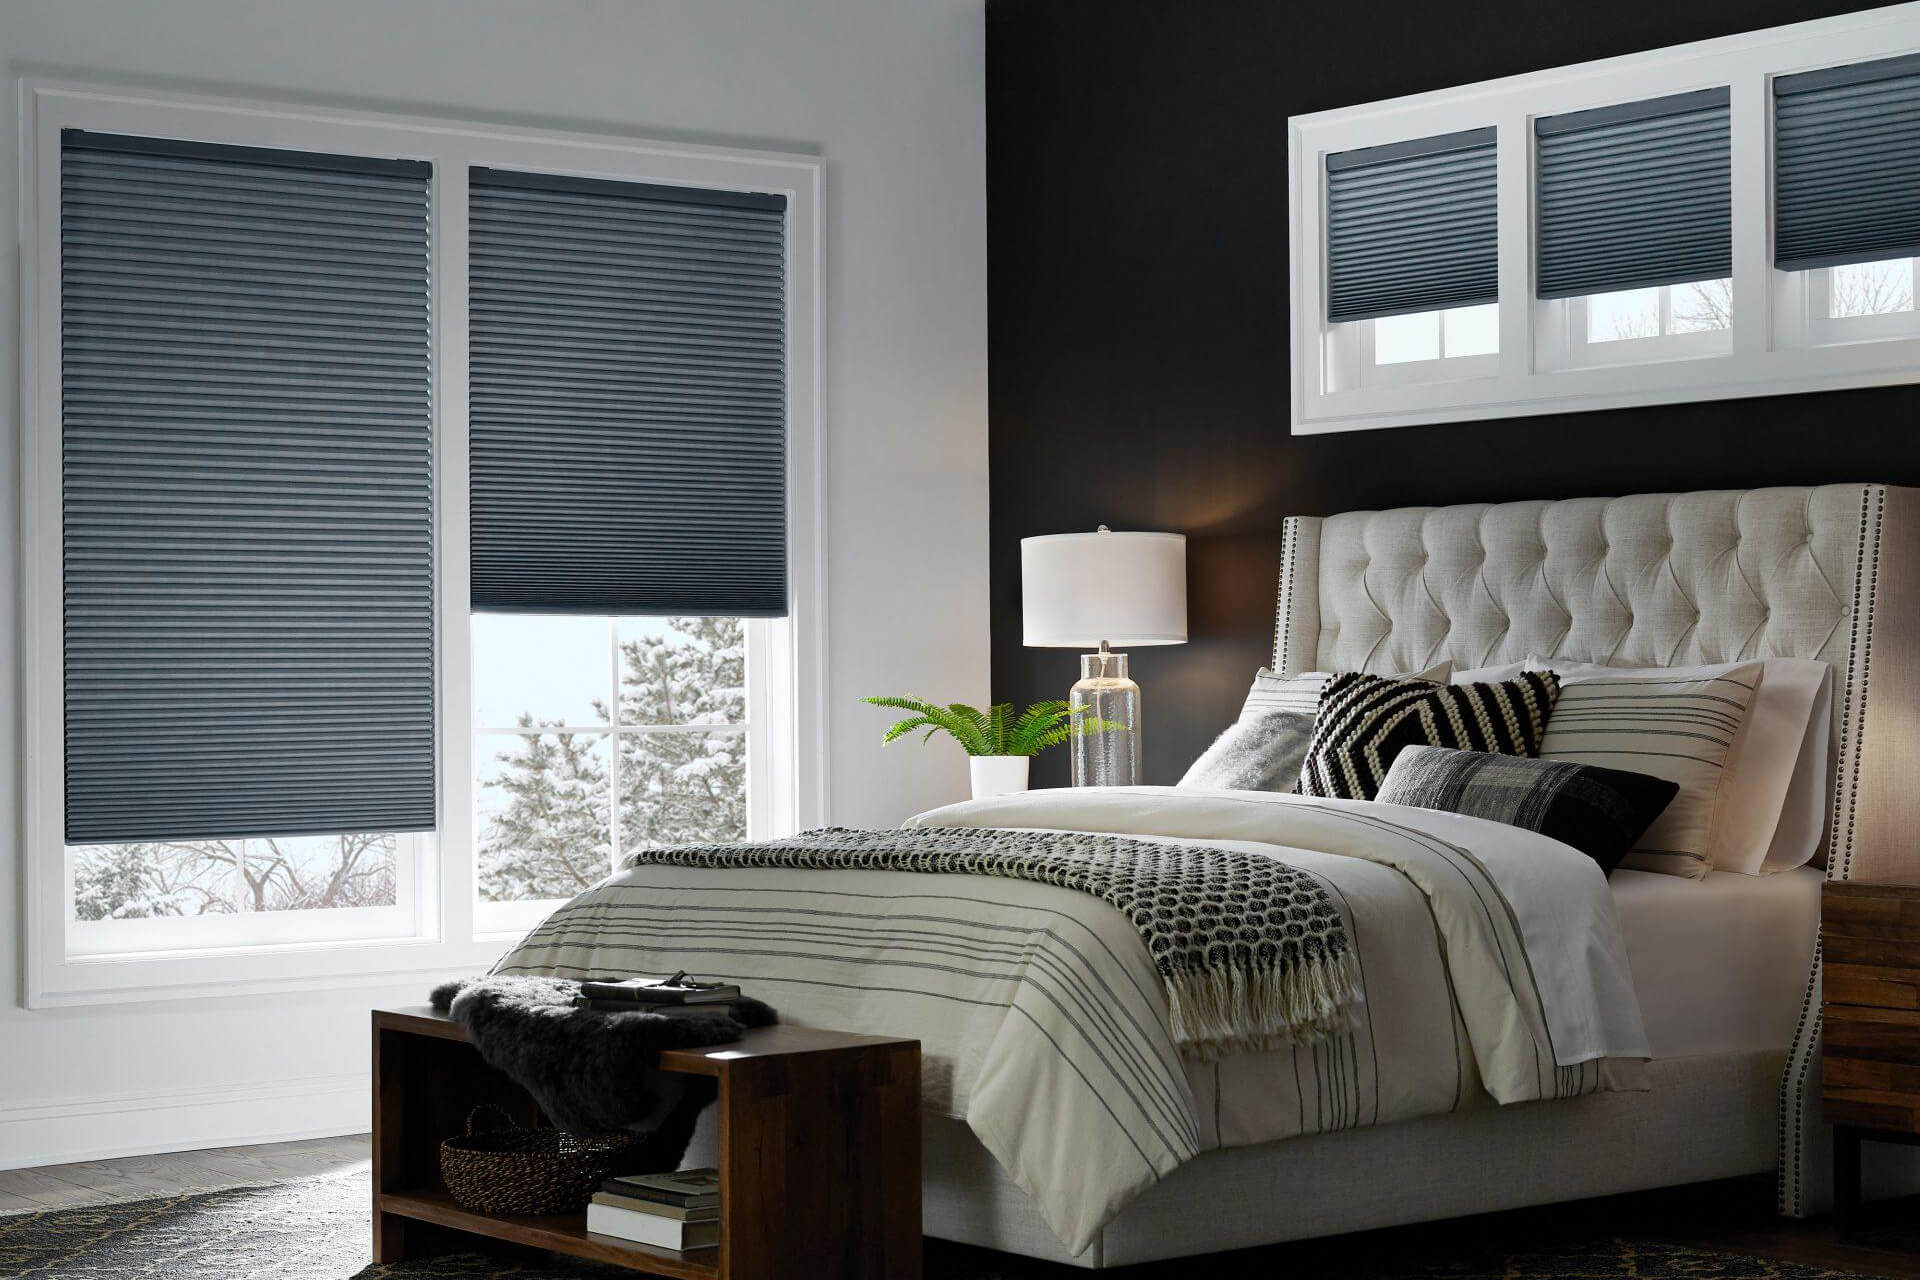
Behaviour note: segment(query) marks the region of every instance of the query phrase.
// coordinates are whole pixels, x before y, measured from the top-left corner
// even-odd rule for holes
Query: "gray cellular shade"
[[[1498,289],[1495,128],[1491,127],[1333,154],[1326,158],[1328,320],[1342,322],[1496,302]]]
[[[431,829],[435,824],[433,541],[429,340],[428,165],[65,132],[61,160],[64,620],[66,839],[71,844]]]
[[[787,610],[785,305],[785,197],[474,169],[470,176],[470,389],[471,603],[477,610],[604,614],[783,615]]]
[[[1920,54],[1778,77],[1773,80],[1775,265],[1786,271],[1920,255]]]
[[[1537,119],[1537,293],[1543,300],[1719,278],[1731,275],[1731,217],[1729,92],[1718,88]]]

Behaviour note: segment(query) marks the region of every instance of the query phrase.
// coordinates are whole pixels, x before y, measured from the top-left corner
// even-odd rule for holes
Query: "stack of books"
[[[605,979],[582,982],[575,1005],[601,1012],[642,1012],[666,1016],[732,1016],[742,992],[737,985],[722,983],[705,983],[690,979],[682,971],[667,979]]]
[[[610,1177],[593,1196],[587,1210],[587,1231],[678,1252],[718,1247],[720,1222],[720,1187],[718,1170],[709,1168]]]

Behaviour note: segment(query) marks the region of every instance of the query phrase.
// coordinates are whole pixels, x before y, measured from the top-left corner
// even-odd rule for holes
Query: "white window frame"
[[[1292,432],[1304,434],[1920,382],[1920,336],[1796,346],[1791,291],[1771,264],[1771,77],[1920,51],[1920,1],[1289,119]],[[1533,296],[1534,118],[1720,86],[1730,88],[1734,319],[1725,354],[1560,368],[1541,358],[1542,331]],[[1334,384],[1326,357],[1324,156],[1489,125],[1496,126],[1500,347],[1497,370],[1489,376],[1353,387]]]
[[[821,395],[822,161],[815,156],[532,129],[35,79],[21,81],[22,339],[23,731],[25,999],[30,1007],[369,985],[474,971],[499,956],[505,942],[476,931],[468,532],[466,183],[470,167],[485,167],[781,194],[787,197],[789,615],[760,624],[763,644],[749,647],[749,717],[767,736],[750,789],[760,831],[790,831],[827,822],[826,641]],[[432,248],[438,653],[438,831],[421,839],[412,875],[418,887],[405,937],[334,937],[300,913],[269,946],[209,934],[198,947],[146,953],[83,954],[72,945],[71,885],[63,834],[59,140],[64,127],[261,147],[421,159],[433,164]]]

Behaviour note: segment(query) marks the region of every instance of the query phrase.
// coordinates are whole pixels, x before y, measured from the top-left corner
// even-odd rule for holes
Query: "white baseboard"
[[[107,1158],[362,1133],[371,1128],[370,1083],[366,1072],[300,1077],[256,1085],[152,1093],[107,1095],[16,1105],[0,1102],[0,1169],[22,1168]]]

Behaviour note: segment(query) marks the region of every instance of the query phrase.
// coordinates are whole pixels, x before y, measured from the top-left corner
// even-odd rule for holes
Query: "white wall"
[[[964,795],[965,769],[958,752],[877,747],[883,716],[855,700],[881,691],[978,700],[988,689],[983,0],[74,0],[6,0],[0,11],[7,94],[0,104],[0,246],[18,244],[17,77],[44,75],[552,127],[820,152],[827,161],[824,277],[831,819],[846,824],[879,824]],[[419,1001],[422,991],[360,989],[301,996],[32,1011],[19,1007],[18,275],[11,252],[0,262],[0,519],[0,601],[0,719],[0,929],[12,944],[0,950],[0,1168],[119,1153],[360,1130],[366,1126],[367,1007]]]

